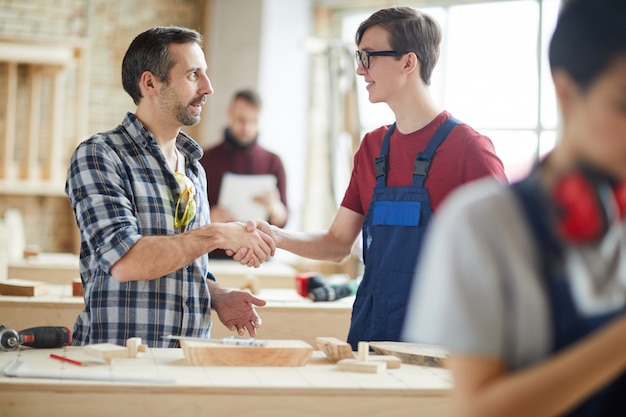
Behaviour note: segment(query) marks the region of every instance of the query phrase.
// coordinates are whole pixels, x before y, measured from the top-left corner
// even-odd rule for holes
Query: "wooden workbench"
[[[316,337],[321,336],[335,337],[342,340],[346,340],[354,296],[331,302],[313,302],[298,296],[294,289],[268,289],[259,291],[258,296],[266,300],[268,305],[257,308],[264,324],[258,331],[258,337],[268,339],[292,339],[303,340],[314,346]],[[82,297],[72,297],[70,285],[50,285],[50,294],[32,297],[0,295],[0,324],[19,330],[34,326],[53,325],[66,326],[72,330],[76,318],[85,305]],[[212,337],[224,337],[235,335],[226,329],[213,311],[213,320]]]
[[[250,280],[254,280],[257,287],[262,288],[294,288],[295,277],[297,273],[296,269],[285,263],[274,261],[265,262],[257,268],[251,268],[230,260],[210,260],[210,269],[222,286],[229,288],[240,288],[247,284]],[[37,256],[24,259],[9,261],[7,277],[39,281],[54,284],[70,284],[74,278],[79,278],[79,260],[78,255],[67,253],[42,253]]]
[[[42,253],[40,255],[28,258],[15,260],[10,260],[8,264],[8,272],[7,277],[28,280],[33,280],[56,284],[66,284],[71,283],[73,279],[79,277],[79,256],[69,253]]]
[[[116,359],[110,366],[99,359],[87,357],[78,346],[65,349],[24,349],[20,351],[0,352],[0,369],[15,360],[19,362],[18,371],[22,375],[34,372],[51,379],[0,375],[0,416],[18,417],[23,416],[108,416],[125,415],[153,417],[166,416],[274,417],[353,416],[384,417],[405,416],[446,417],[451,415],[450,406],[451,378],[446,370],[404,364],[398,369],[388,369],[379,374],[366,374],[340,371],[316,351],[305,367],[195,367],[188,364],[181,349],[150,349],[135,359]],[[51,352],[85,362],[85,366],[77,366],[49,358]],[[98,378],[99,380],[79,380],[66,378]],[[142,378],[142,381],[124,380],[129,378]]]

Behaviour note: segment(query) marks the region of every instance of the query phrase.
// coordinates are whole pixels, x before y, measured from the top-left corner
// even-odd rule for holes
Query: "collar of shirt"
[[[121,125],[129,132],[131,140],[133,140],[139,145],[144,147],[157,146],[156,140],[149,131],[133,113],[128,112]],[[203,156],[203,150],[195,140],[180,130],[177,139],[177,146],[180,152],[184,155],[195,175],[198,175],[196,162]]]

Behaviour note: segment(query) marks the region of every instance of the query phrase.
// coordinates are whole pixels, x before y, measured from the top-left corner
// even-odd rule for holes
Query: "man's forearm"
[[[277,237],[277,247],[303,257],[311,259],[340,262],[350,255],[352,247],[352,242],[345,243],[337,239],[333,238],[329,232],[315,232],[305,233],[288,231],[272,226],[272,234]]]
[[[269,217],[269,223],[276,226],[280,227],[284,227],[287,221],[287,214],[288,216],[287,210],[283,203],[279,201],[273,207]]]
[[[181,234],[164,236],[143,236],[111,269],[109,273],[120,282],[139,280],[147,280],[159,278],[183,267],[191,263],[196,259],[205,254],[223,246],[224,238],[220,230],[214,225],[210,225]]]
[[[211,307],[215,309],[215,303],[219,296],[223,294],[228,292],[229,290],[222,287],[216,282],[212,280],[208,279],[207,282],[210,294],[211,294]]]

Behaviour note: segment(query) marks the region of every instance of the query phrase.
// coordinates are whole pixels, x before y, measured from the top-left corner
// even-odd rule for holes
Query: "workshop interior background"
[[[433,15],[443,26],[444,34],[441,56],[430,87],[436,100],[454,115],[490,137],[510,179],[520,178],[555,142],[559,122],[545,53],[561,1],[555,0],[53,0],[0,0],[0,218],[10,209],[19,209],[23,218],[26,244],[36,244],[42,252],[78,252],[79,242],[74,219],[63,190],[68,161],[74,146],[92,134],[115,127],[135,105],[121,87],[120,64],[129,42],[141,31],[156,25],[178,25],[198,29],[204,36],[209,76],[216,91],[204,106],[201,124],[184,130],[205,147],[219,139],[230,94],[239,87],[257,88],[264,102],[260,125],[261,144],[280,155],[287,171],[290,216],[287,228],[308,231],[328,228],[348,183],[353,155],[364,132],[394,120],[385,104],[369,104],[362,78],[355,75],[354,31],[360,22],[378,8],[398,4],[420,7]],[[354,276],[359,259],[357,250],[349,265],[340,265],[339,270]],[[283,253],[288,261],[306,262]]]
[[[109,129],[119,124],[125,112],[132,109],[132,102],[120,86],[120,62],[130,42],[140,29],[161,24],[165,21],[171,24],[200,28],[205,1],[191,0],[136,0],[120,1],[98,0],[0,0],[0,50],[8,51],[9,46],[18,45],[19,51],[0,54],[0,76],[0,214],[11,208],[20,209],[24,221],[26,242],[35,243],[45,252],[77,252],[78,243],[75,223],[63,187],[68,158],[76,144],[95,132]]]

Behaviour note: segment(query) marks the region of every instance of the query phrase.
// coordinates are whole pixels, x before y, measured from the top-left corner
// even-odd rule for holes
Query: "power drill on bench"
[[[18,331],[0,325],[0,350],[7,351],[16,350],[20,345],[35,348],[57,348],[71,344],[71,332],[67,327],[55,326],[45,326],[29,328],[18,332]]]
[[[332,301],[347,297],[355,294],[358,284],[354,281],[343,282],[334,284],[321,275],[314,272],[307,272],[296,275],[296,290],[299,295],[303,297],[308,298],[315,302],[322,301]]]

